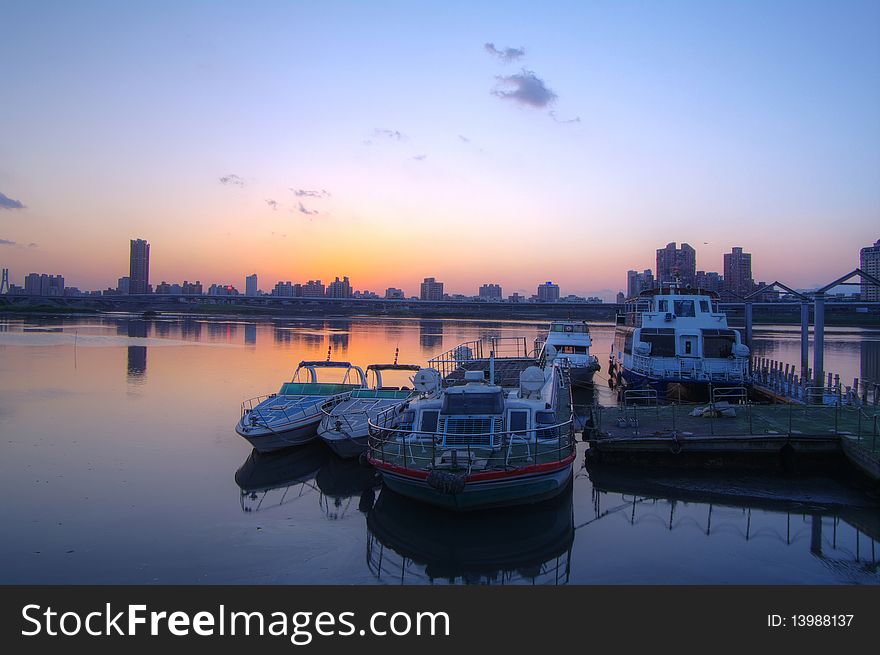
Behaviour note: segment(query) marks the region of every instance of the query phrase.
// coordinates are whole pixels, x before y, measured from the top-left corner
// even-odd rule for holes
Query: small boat
[[[648,394],[659,399],[712,400],[711,387],[723,387],[744,396],[750,383],[748,372],[749,349],[743,342],[739,332],[728,327],[726,315],[718,309],[718,294],[673,283],[645,291],[625,301],[625,314],[619,315],[609,362],[609,385],[623,393],[634,390],[646,399]]]
[[[559,494],[571,478],[575,449],[570,386],[563,367],[549,365],[539,369],[533,357],[495,358],[499,343],[494,339],[490,356],[484,363],[473,357],[461,357],[461,346],[431,361],[433,365],[456,361],[463,362],[463,375],[456,369],[443,378],[430,368],[419,372],[413,380],[419,395],[369,421],[370,431],[368,460],[381,472],[385,486],[403,495],[449,509],[464,510],[537,502]],[[518,385],[510,386],[511,373],[519,366]],[[496,384],[496,370],[505,373]]]
[[[417,373],[421,367],[417,365],[395,363],[391,364],[372,364],[367,367],[367,376],[373,378],[373,383],[369,388],[355,389],[349,395],[337,397],[323,405],[321,422],[318,428],[318,435],[341,458],[354,458],[359,456],[366,450],[368,435],[368,420],[376,417],[382,412],[389,408],[401,405],[416,392],[412,387],[406,385],[398,386],[387,386],[382,374],[397,371]]]
[[[557,320],[552,322],[548,332],[543,341],[543,357],[560,365],[563,361],[567,362],[568,371],[572,384],[578,386],[588,386],[592,385],[594,373],[601,368],[597,357],[590,354],[590,348],[592,344],[589,328],[586,321],[568,320]]]
[[[291,381],[283,383],[277,393],[250,399],[242,403],[240,419],[235,428],[237,433],[249,441],[258,452],[268,452],[307,443],[317,438],[317,428],[323,415],[321,408],[329,401],[347,396],[353,390],[366,387],[366,376],[362,369],[348,362],[328,361],[302,361],[298,366]],[[342,371],[341,382],[322,382],[318,380],[318,370],[323,372],[333,370]]]

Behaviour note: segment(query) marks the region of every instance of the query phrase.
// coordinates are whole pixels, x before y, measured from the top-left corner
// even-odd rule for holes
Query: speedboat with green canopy
[[[236,432],[248,441],[258,452],[269,452],[292,446],[302,445],[317,438],[317,428],[322,416],[322,406],[338,397],[347,397],[351,391],[367,387],[366,376],[361,368],[350,362],[328,361],[302,361],[298,366],[291,381],[283,383],[279,392],[246,400],[241,405],[240,418],[236,426]],[[319,370],[322,377],[333,377],[332,370],[341,381],[333,382],[319,380]]]

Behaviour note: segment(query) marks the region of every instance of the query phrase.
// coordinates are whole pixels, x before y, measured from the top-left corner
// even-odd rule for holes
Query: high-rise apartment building
[[[700,289],[717,293],[721,293],[723,286],[723,278],[718,272],[710,271],[696,271],[695,286]]]
[[[502,288],[499,284],[487,283],[489,284],[484,284],[479,287],[478,295],[481,300],[492,301],[498,301],[502,300]]]
[[[880,240],[877,240],[873,246],[868,246],[861,249],[860,254],[860,269],[875,278],[880,279]],[[862,301],[880,301],[880,286],[862,281],[860,291]]]
[[[149,269],[150,245],[147,241],[140,239],[134,239],[130,241],[130,264],[129,287],[129,293],[134,294],[144,294],[149,293]]]
[[[560,295],[560,290],[559,286],[551,281],[548,281],[537,286],[537,298],[538,302],[555,302],[559,301]]]
[[[662,283],[668,283],[678,281],[683,285],[694,285],[696,273],[696,250],[686,243],[682,243],[681,248],[677,248],[675,242],[671,242],[664,247],[656,251],[656,260],[657,282]]]
[[[304,285],[302,285],[302,297],[325,297],[325,285],[319,280],[310,280]]]
[[[258,295],[258,278],[256,273],[252,274],[253,275],[246,276],[246,286],[245,284],[246,292],[246,296],[250,296],[252,297]]]
[[[60,275],[54,275],[31,273],[25,277],[24,293],[29,295],[50,296],[63,296],[65,287],[64,282],[64,277]]]
[[[442,282],[438,282],[432,277],[424,279],[420,286],[420,299],[424,301],[442,301],[444,298],[444,285]]]
[[[742,247],[733,247],[731,252],[723,255],[723,290],[744,298],[756,289],[752,275],[751,253],[744,253]]]
[[[348,276],[345,276],[342,281],[337,276],[334,282],[332,282],[327,286],[326,295],[330,298],[352,298],[352,288]]]
[[[654,288],[654,277],[651,269],[647,269],[642,272],[631,270],[627,272],[627,297],[637,296],[642,291]]]

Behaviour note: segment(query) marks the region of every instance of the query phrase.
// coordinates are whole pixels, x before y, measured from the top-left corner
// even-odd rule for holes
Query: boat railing
[[[744,381],[748,376],[748,358],[739,357],[717,361],[696,357],[653,357],[634,353],[632,368],[636,372],[658,377],[702,381]]]
[[[258,405],[268,399],[276,396],[278,394],[272,393],[254,397],[246,400],[241,403],[240,412],[240,418],[242,418],[251,411]]]
[[[453,434],[437,431],[423,431],[399,424],[400,414],[391,408],[368,420],[368,453],[371,460],[405,469],[467,472],[468,473],[498,470],[511,471],[542,464],[551,464],[561,462],[573,456],[576,444],[573,416],[567,420],[530,429],[463,434]],[[448,437],[455,437],[455,443],[450,443]]]
[[[285,418],[285,424],[289,424],[307,417],[315,415],[320,412],[320,407],[329,402],[336,401],[340,402],[350,396],[350,391],[328,397],[317,395],[313,401],[297,405],[295,409],[291,409],[284,404],[267,408],[272,412],[281,412]],[[259,406],[259,402],[253,403],[257,398],[242,403],[242,419],[247,415],[253,416],[250,423],[271,429],[272,418]],[[271,394],[263,397],[263,401],[278,395],[276,394]],[[250,404],[250,408],[245,410],[246,404]]]
[[[369,420],[370,412],[383,400],[377,398],[373,403],[352,411],[346,411],[340,414],[333,414],[333,410],[344,401],[349,399],[350,395],[344,394],[327,402],[320,408],[323,415],[322,422],[326,421],[328,427],[333,427],[332,422],[339,422],[339,428],[336,428],[337,432],[344,424],[346,431],[350,432],[358,427],[354,419],[356,418],[360,419],[362,428],[365,422]],[[383,411],[394,410],[398,410],[408,399],[401,399],[395,404]]]
[[[537,355],[536,351],[528,346],[527,337],[487,337],[482,339],[464,342],[428,360],[428,366],[438,371],[444,380],[451,374],[471,363],[488,360],[492,355],[496,359],[534,359]]]

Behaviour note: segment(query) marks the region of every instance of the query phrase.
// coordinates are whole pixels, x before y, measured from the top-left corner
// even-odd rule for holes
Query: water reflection
[[[643,532],[661,526],[667,531],[694,531],[723,542],[753,545],[754,556],[761,557],[769,542],[804,550],[839,578],[851,583],[878,583],[876,547],[880,534],[880,506],[847,480],[825,477],[787,477],[765,474],[738,474],[715,471],[666,472],[588,462],[587,466],[593,486],[593,517],[578,526],[582,528],[615,515],[623,517],[632,528]],[[720,542],[712,548],[725,547]]]
[[[429,357],[436,355],[443,342],[443,322],[438,320],[419,320],[419,339],[422,353]]]
[[[313,442],[302,446],[273,453],[259,453],[254,449],[235,474],[235,481],[240,489],[240,499],[242,510],[246,512],[252,512],[280,506],[286,503],[309,494],[315,490],[314,478],[331,454],[321,442]]]
[[[559,496],[547,502],[515,508],[497,509],[488,512],[454,513],[422,504],[383,489],[373,509],[367,516],[367,565],[378,581],[391,584],[565,584],[569,581],[571,556],[575,533],[571,484],[568,489]]]
[[[875,383],[880,383],[880,340],[874,339],[866,338],[860,342],[860,361],[861,379],[862,383],[866,382]]]
[[[367,514],[373,507],[376,491],[381,484],[381,477],[373,467],[361,463],[356,459],[343,459],[331,454],[316,475],[316,482],[321,494],[321,506],[325,516],[332,520],[341,519],[354,510]]]
[[[244,325],[244,341],[246,345],[256,345],[257,335],[257,324],[253,323],[249,323]]]
[[[339,358],[348,351],[351,328],[351,321],[347,320],[328,320],[324,328],[329,332],[329,339],[332,350]]]
[[[131,345],[127,347],[127,376],[129,381],[134,382],[141,382],[146,373],[147,363],[147,347],[140,345]],[[126,328],[126,333],[129,338],[144,338],[148,337],[149,331],[149,325],[147,321],[143,320],[128,320]]]

